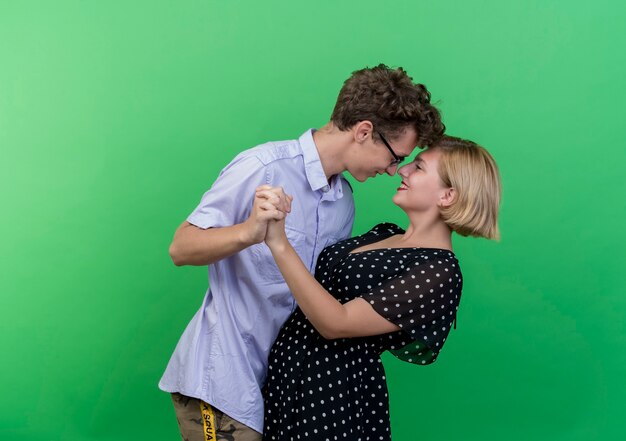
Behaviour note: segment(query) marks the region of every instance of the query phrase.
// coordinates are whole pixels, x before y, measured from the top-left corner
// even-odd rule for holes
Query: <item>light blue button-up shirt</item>
[[[295,302],[267,246],[262,243],[247,248],[236,254],[208,266],[210,285],[201,306],[188,325],[178,343],[158,386],[163,390],[202,399],[231,417],[259,432],[263,431],[263,402],[261,390],[265,380],[269,352],[281,326],[295,308]],[[187,220],[200,228],[223,227],[241,223],[249,217],[256,187],[265,184],[283,187],[286,193],[294,196],[291,213],[285,218],[288,239],[310,271],[314,271],[317,258],[324,247],[350,236],[354,217],[354,206],[351,188],[342,175],[336,175],[328,183],[312,135],[314,131],[308,130],[297,140],[270,142],[242,152],[227,166]]]

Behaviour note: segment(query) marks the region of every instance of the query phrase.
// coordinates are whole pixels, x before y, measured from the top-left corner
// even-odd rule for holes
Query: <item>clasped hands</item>
[[[252,234],[253,242],[256,243],[263,241],[271,248],[287,245],[288,241],[285,231],[285,219],[287,215],[291,210],[292,196],[286,194],[281,187],[273,187],[269,185],[262,185],[256,189],[252,210],[248,221]]]

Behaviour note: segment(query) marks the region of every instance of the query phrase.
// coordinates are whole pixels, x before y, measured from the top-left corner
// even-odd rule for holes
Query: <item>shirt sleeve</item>
[[[462,283],[461,273],[456,259],[450,255],[441,256],[432,255],[421,257],[407,264],[403,272],[383,283],[362,297],[370,303],[376,312],[401,328],[408,338],[405,347],[391,351],[394,355],[406,361],[418,364],[429,364],[435,360],[445,341],[456,315],[461,295]]]
[[[204,194],[199,204],[187,219],[188,222],[203,229],[230,226],[242,222],[249,216],[255,192],[256,187],[265,184],[270,184],[271,178],[271,164],[266,166],[254,156],[245,156],[239,155],[227,166],[221,172],[209,191]]]

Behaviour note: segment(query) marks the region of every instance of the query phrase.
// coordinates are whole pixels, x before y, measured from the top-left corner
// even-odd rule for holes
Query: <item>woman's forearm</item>
[[[270,246],[270,249],[279,269],[283,275],[288,286],[295,298],[299,306],[312,324],[322,336],[328,339],[336,338],[340,334],[341,324],[346,322],[347,311],[345,307],[330,294],[309,272],[292,246],[285,239],[280,245]]]

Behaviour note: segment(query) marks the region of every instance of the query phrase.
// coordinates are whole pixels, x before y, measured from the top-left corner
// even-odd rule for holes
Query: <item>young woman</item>
[[[267,379],[264,389],[265,405],[264,440],[387,440],[391,439],[386,382],[380,354],[387,350],[404,361],[417,364],[428,364],[435,361],[455,320],[462,290],[462,277],[458,262],[452,251],[451,233],[494,239],[498,237],[497,221],[501,190],[499,172],[493,159],[485,149],[472,142],[446,136],[435,145],[419,154],[413,162],[399,169],[401,184],[392,200],[408,215],[407,230],[390,223],[379,224],[367,233],[329,246],[320,255],[313,278],[285,237],[284,215],[267,197],[267,191],[258,191],[257,197],[264,200],[256,209],[272,213],[275,220],[268,225],[266,241],[299,307],[283,326],[271,351]]]

